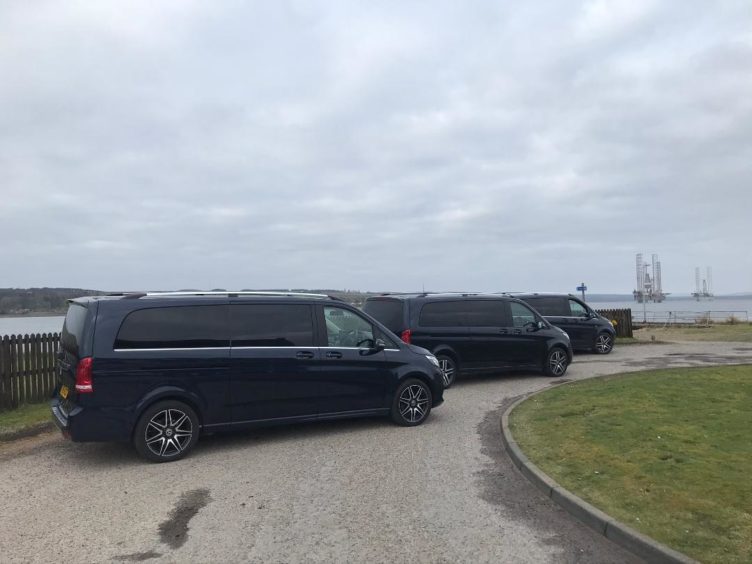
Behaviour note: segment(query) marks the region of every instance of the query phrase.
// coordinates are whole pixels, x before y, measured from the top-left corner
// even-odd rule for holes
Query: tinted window
[[[510,306],[512,318],[512,323],[514,327],[523,327],[530,322],[535,323],[537,320],[535,313],[530,308],[523,304],[516,302],[510,302]]]
[[[229,346],[228,311],[227,306],[217,305],[208,306],[178,306],[143,309],[132,312],[123,321],[114,346],[117,349],[147,349],[220,347]]]
[[[586,307],[577,301],[569,298],[569,307],[571,312],[571,316],[587,316],[588,312]]]
[[[419,324],[424,327],[451,327],[462,326],[463,322],[462,318],[464,310],[464,306],[462,301],[442,301],[440,302],[428,303],[424,305],[420,313]]]
[[[379,299],[375,300],[369,300],[365,302],[364,311],[379,321],[392,331],[398,333],[404,329],[403,308],[403,302],[399,300],[387,299]]]
[[[88,312],[88,310],[85,306],[75,303],[70,303],[63,325],[61,337],[61,343],[63,348],[77,355],[83,338],[84,327]]]
[[[504,300],[470,300],[463,302],[465,325],[476,327],[500,327],[507,326],[507,310]]]
[[[312,313],[312,309],[309,305],[285,304],[254,304],[250,305],[231,305],[231,324],[232,346],[269,347],[295,346],[300,347],[314,346]]]
[[[524,299],[542,315],[547,316],[566,316],[570,315],[570,311],[566,299],[561,297],[535,297]]]
[[[328,347],[368,348],[373,346],[374,340],[373,328],[372,324],[352,311],[341,308],[333,307],[324,307],[324,313],[327,335]]]

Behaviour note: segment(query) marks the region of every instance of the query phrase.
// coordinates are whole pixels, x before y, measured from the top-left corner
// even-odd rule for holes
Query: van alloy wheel
[[[136,425],[133,435],[133,442],[136,449],[141,456],[153,462],[168,462],[180,459],[190,451],[199,440],[200,420],[192,407],[182,401],[169,399],[155,403],[149,407],[143,412]]]
[[[393,398],[392,405],[391,416],[394,422],[402,426],[417,426],[424,422],[427,418],[431,410],[432,404],[432,394],[428,385],[422,380],[416,378],[412,378],[403,382],[397,389]]]
[[[170,457],[181,453],[189,446],[193,435],[193,427],[190,417],[179,409],[165,409],[154,415],[147,424],[144,436],[145,444],[153,454],[159,457]]]
[[[457,373],[457,368],[453,359],[447,356],[439,355],[437,358],[439,362],[439,366],[442,373],[444,387],[447,388],[451,387],[455,381]]]
[[[423,419],[427,414],[428,396],[424,388],[419,385],[412,385],[405,388],[401,394],[399,402],[400,408],[400,413],[409,423],[416,423]]]
[[[612,351],[613,345],[613,338],[610,334],[606,333],[602,333],[597,336],[595,348],[597,353],[602,354],[607,354]]]
[[[568,358],[566,353],[561,348],[556,348],[549,353],[547,367],[546,371],[549,375],[558,377],[563,375],[567,371]]]

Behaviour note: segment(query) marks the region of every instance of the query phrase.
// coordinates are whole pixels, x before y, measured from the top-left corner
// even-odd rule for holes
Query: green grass
[[[675,326],[665,327],[645,327],[633,331],[634,339],[641,341],[648,341],[652,339],[660,341],[711,341],[752,343],[752,323],[739,323],[735,324],[725,323],[723,324],[713,324],[709,326],[697,326],[679,327]]]
[[[24,405],[17,409],[0,413],[0,440],[7,438],[23,430],[51,420],[49,404],[45,403]]]
[[[521,404],[512,414],[510,424],[514,436],[525,453],[539,467],[567,489],[626,524],[702,562],[752,562],[752,366],[731,366],[727,367],[658,370],[632,375],[596,379],[551,389]]]

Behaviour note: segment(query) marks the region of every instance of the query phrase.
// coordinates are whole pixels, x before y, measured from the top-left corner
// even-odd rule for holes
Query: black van
[[[382,325],[350,305],[325,295],[254,292],[189,293],[177,292],[78,298],[69,302],[58,355],[58,383],[51,402],[52,417],[65,436],[75,441],[132,441],[141,456],[159,462],[180,459],[196,444],[200,431],[220,431],[253,426],[361,416],[389,415],[398,425],[411,426],[424,422],[432,409],[443,402],[443,382],[437,359],[425,350],[401,342]]]
[[[611,322],[598,314],[583,301],[572,295],[560,294],[513,294],[518,298],[529,304],[542,314],[550,323],[566,331],[571,340],[572,346],[575,350],[590,350],[600,354],[607,354],[612,351],[615,339],[615,329]]]
[[[363,309],[408,343],[412,343],[431,351],[438,359],[444,375],[445,386],[450,387],[460,374],[497,371],[501,369],[528,369],[539,370],[551,376],[563,376],[571,360],[572,354],[569,339],[566,333],[550,325],[545,319],[523,302],[508,296],[496,294],[422,294],[386,294],[367,298]]]

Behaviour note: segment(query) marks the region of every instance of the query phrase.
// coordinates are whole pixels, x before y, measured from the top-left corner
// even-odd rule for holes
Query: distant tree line
[[[64,314],[67,310],[67,300],[78,297],[93,295],[101,295],[107,293],[102,291],[73,288],[0,288],[0,315],[22,315],[34,313],[57,313]],[[357,306],[362,306],[366,297],[373,294],[353,290],[313,289],[275,289],[275,291],[284,291],[322,293],[335,296]],[[214,291],[226,291],[223,289],[214,289]]]
[[[22,315],[32,313],[65,313],[67,309],[67,300],[82,296],[103,294],[103,292],[93,290],[72,288],[29,288],[25,289],[15,288],[0,288],[0,315]]]

